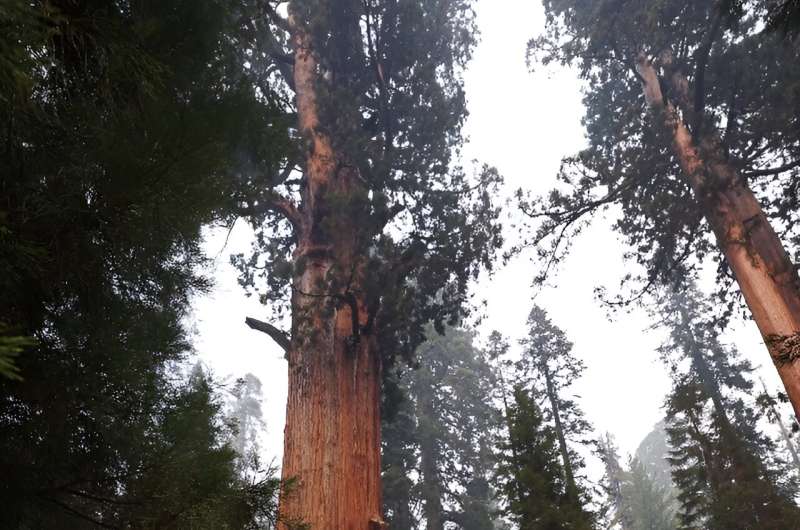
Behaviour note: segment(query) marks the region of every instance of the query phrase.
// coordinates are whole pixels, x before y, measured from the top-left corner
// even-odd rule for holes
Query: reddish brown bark
[[[379,428],[379,368],[370,340],[366,339],[353,348],[349,347],[352,335],[350,309],[343,306],[332,317],[315,314],[310,317],[314,328],[308,330],[313,336],[293,341],[289,354],[289,390],[284,444],[283,477],[297,481],[281,499],[280,512],[284,522],[283,528],[293,528],[288,522],[301,522],[315,529],[365,530],[374,528],[369,521],[380,521]]]
[[[698,143],[692,136],[674,104],[664,98],[655,68],[643,55],[637,62],[636,69],[641,78],[645,99],[672,137],[673,151],[696,197],[703,206],[706,218],[714,232],[718,243],[738,283],[745,300],[760,331],[796,413],[800,417],[800,324],[800,282],[792,262],[754,195],[745,181],[723,155],[718,137],[712,133],[706,134]],[[685,84],[685,79],[677,84]]]
[[[330,138],[321,130],[316,92],[318,84],[317,62],[311,42],[302,25],[290,14],[289,24],[294,48],[294,77],[299,129],[307,141],[308,150],[304,166],[306,184],[294,224],[297,236],[292,301],[292,333],[288,356],[289,373],[283,465],[282,474],[291,486],[283,490],[280,501],[281,528],[285,530],[298,527],[316,530],[374,530],[382,527],[380,487],[380,360],[376,352],[374,337],[365,332],[367,313],[361,289],[361,257],[358,248],[358,223],[349,217],[364,193],[357,170],[334,149]]]

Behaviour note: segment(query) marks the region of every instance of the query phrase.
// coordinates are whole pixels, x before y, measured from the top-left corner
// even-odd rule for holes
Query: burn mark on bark
[[[774,363],[779,368],[793,363],[800,358],[800,332],[796,332],[791,335],[769,335],[764,339]]]

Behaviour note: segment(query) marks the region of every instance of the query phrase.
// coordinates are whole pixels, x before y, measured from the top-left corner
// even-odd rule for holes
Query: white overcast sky
[[[572,70],[556,68],[528,70],[525,60],[526,41],[542,31],[544,22],[542,6],[537,0],[479,0],[477,9],[481,40],[465,78],[470,114],[466,130],[469,141],[464,153],[466,161],[474,159],[497,167],[505,179],[507,195],[518,187],[535,193],[547,191],[553,184],[561,158],[576,152],[584,143],[580,84]],[[662,337],[647,330],[651,323],[642,309],[610,320],[594,296],[593,288],[604,285],[613,290],[629,265],[622,260],[623,246],[609,228],[609,220],[597,219],[577,242],[550,288],[539,290],[536,299],[575,344],[575,354],[586,362],[586,373],[574,386],[585,412],[598,432],[610,431],[616,438],[623,455],[632,453],[662,415],[661,406],[670,383],[654,352]],[[264,457],[279,459],[281,452],[286,393],[286,365],[280,350],[265,336],[244,326],[245,316],[263,317],[267,312],[256,299],[246,297],[229,262],[230,253],[248,250],[251,234],[245,223],[238,223],[225,246],[225,232],[212,231],[205,247],[214,260],[215,290],[194,303],[195,346],[202,359],[217,377],[230,381],[251,371],[265,384],[263,408],[266,427],[261,446]],[[482,278],[474,292],[489,303],[479,330],[483,336],[495,328],[515,342],[525,334],[525,322],[535,294],[529,283],[535,272],[533,264],[524,256],[498,269],[492,278]],[[777,388],[778,380],[752,322],[742,322],[727,336],[758,366],[770,385]]]

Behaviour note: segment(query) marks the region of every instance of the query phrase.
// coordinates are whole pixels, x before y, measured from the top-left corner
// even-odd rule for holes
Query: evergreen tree
[[[100,522],[113,528],[133,528],[242,529],[273,528],[277,518],[277,496],[280,482],[272,471],[250,467],[244,474],[235,449],[228,442],[232,434],[222,421],[222,401],[212,392],[211,381],[197,364],[184,387],[168,397],[168,405],[159,419],[157,436],[142,453],[138,462],[132,462],[136,474],[124,481],[124,492],[112,499],[89,499],[81,511],[85,514],[96,508],[98,503],[106,502]]]
[[[669,452],[669,447],[667,438],[665,422],[662,420],[654,426],[653,430],[644,438],[637,448],[635,453],[635,457],[645,468],[657,487],[674,493],[674,486],[672,482],[670,465],[668,460]]]
[[[398,2],[391,0],[293,0],[287,3],[263,1],[265,33],[278,32],[269,55],[296,112],[297,150],[287,167],[254,184],[246,209],[258,233],[253,255],[236,258],[245,284],[261,291],[262,299],[275,309],[291,309],[291,336],[271,324],[249,320],[251,325],[266,332],[288,351],[289,375],[283,474],[298,479],[298,488],[280,504],[286,519],[321,528],[361,528],[382,525],[380,499],[380,375],[399,357],[409,358],[424,338],[425,325],[431,321],[440,333],[445,323],[455,324],[466,309],[468,281],[490,262],[500,239],[492,197],[499,178],[494,170],[479,169],[475,178],[461,167],[457,157],[466,110],[461,75],[476,40],[472,0],[425,0],[421,2]]]
[[[174,0],[161,2],[45,1],[7,1],[0,6],[0,332],[0,370],[8,372],[9,351],[14,354],[15,378],[0,377],[0,528],[93,528],[98,525],[179,527],[211,528],[246,526],[245,513],[228,517],[242,503],[267,501],[273,483],[238,484],[215,397],[203,377],[185,382],[176,374],[191,352],[184,324],[190,298],[210,284],[202,275],[201,229],[210,223],[231,220],[241,189],[237,174],[261,171],[283,158],[287,129],[274,92],[258,84],[259,54],[245,67],[250,36],[244,22],[257,15],[257,2]]]
[[[417,474],[418,466],[415,407],[413,402],[408,398],[407,383],[401,379],[397,371],[393,371],[384,383],[384,408],[382,416],[382,447],[381,456],[382,470],[381,477],[382,483],[383,511],[389,528],[400,530],[416,530],[419,526],[419,518],[415,509],[418,504],[418,489],[411,474]]]
[[[419,504],[426,529],[458,528],[464,530],[489,530],[493,528],[491,509],[494,492],[489,480],[493,465],[491,437],[496,430],[497,414],[491,399],[495,384],[494,376],[482,352],[475,347],[473,333],[456,328],[447,328],[444,336],[436,336],[422,344],[417,351],[417,356],[425,361],[416,369],[403,375],[398,388],[405,396],[392,421],[384,423],[384,501],[392,527],[399,530],[415,528],[420,524],[412,514],[412,507]],[[410,479],[412,469],[418,477],[417,482]]]
[[[629,530],[632,525],[623,495],[623,484],[626,478],[625,472],[620,465],[618,451],[613,438],[609,432],[598,441],[597,451],[604,465],[605,470],[601,485],[607,499],[607,505],[603,509],[602,514],[607,522],[608,528],[618,528],[622,530]]]
[[[794,468],[795,482],[800,478],[800,454],[798,452],[797,445],[791,433],[798,431],[798,425],[795,419],[790,420],[791,430],[786,426],[779,407],[779,400],[786,402],[786,396],[779,394],[777,399],[771,395],[767,388],[766,384],[761,377],[760,381],[764,392],[758,396],[757,401],[762,408],[766,413],[769,420],[778,426],[780,434],[781,440],[786,451]]]
[[[572,344],[568,341],[564,332],[552,323],[544,310],[534,305],[528,317],[528,337],[521,341],[524,351],[516,368],[520,378],[535,398],[541,402],[546,421],[551,424],[557,440],[561,465],[564,472],[565,496],[576,514],[581,514],[574,524],[590,527],[592,516],[586,508],[588,501],[588,489],[583,483],[581,472],[584,465],[583,457],[576,451],[575,444],[585,445],[589,443],[590,427],[574,398],[568,394],[569,386],[582,374],[584,364],[572,354]]]
[[[599,452],[604,462],[606,470],[603,481],[612,509],[608,527],[623,530],[675,530],[677,523],[676,517],[677,507],[667,461],[666,437],[663,428],[656,427],[641,443],[636,456],[630,459],[627,470],[622,468],[613,439],[608,433],[599,443]],[[647,462],[639,458],[640,453],[647,458]],[[666,477],[661,475],[666,470]]]
[[[557,444],[557,437],[553,428],[548,425],[534,397],[518,384],[513,390],[507,413],[507,419],[510,430],[508,438],[500,443],[497,472],[497,483],[505,502],[503,514],[514,522],[520,530],[547,530],[588,529],[592,526],[587,520],[585,512],[570,498]]]
[[[733,348],[724,346],[720,341],[717,329],[702,319],[701,315],[709,313],[707,303],[694,288],[686,291],[674,291],[661,298],[658,314],[661,324],[669,330],[669,338],[661,348],[661,355],[670,369],[673,380],[673,389],[667,401],[667,431],[670,443],[670,462],[681,508],[680,515],[681,528],[735,529],[740,528],[790,528],[798,519],[800,510],[792,500],[795,492],[782,477],[785,473],[781,463],[773,458],[774,448],[771,440],[757,430],[758,412],[744,397],[752,393],[753,384],[748,375],[752,369]]]
[[[240,461],[240,466],[244,469],[249,465],[259,466],[259,433],[265,426],[262,416],[261,404],[263,395],[261,380],[251,373],[247,373],[244,377],[237,381],[232,393],[235,399],[232,405],[231,418],[235,425],[235,436],[233,440],[233,446]]]
[[[544,60],[576,64],[587,86],[585,123],[589,146],[579,154],[564,161],[559,179],[565,184],[537,203],[522,202],[525,212],[542,221],[534,238],[550,265],[558,260],[592,213],[617,205],[622,213],[614,226],[630,245],[629,257],[644,265],[643,290],[671,281],[674,272],[691,270],[710,255],[719,262],[719,291],[728,301],[728,312],[741,302],[731,284],[735,279],[773,359],[796,411],[800,416],[800,369],[796,344],[800,326],[800,282],[784,243],[792,254],[797,254],[797,172],[800,165],[800,135],[796,126],[800,98],[794,88],[800,78],[800,48],[786,45],[776,34],[758,31],[768,22],[770,2],[730,2],[714,0],[619,1],[546,0],[547,34],[531,43],[531,53]]]
[[[671,490],[658,484],[646,467],[637,457],[630,460],[629,470],[625,475],[625,479],[622,485],[622,494],[624,501],[625,519],[628,523],[624,526],[624,530],[676,530],[676,519]]]

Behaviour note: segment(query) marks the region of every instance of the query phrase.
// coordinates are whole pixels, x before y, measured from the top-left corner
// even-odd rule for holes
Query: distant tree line
[[[384,508],[392,528],[481,529],[509,528],[532,529],[617,528],[625,530],[729,529],[792,528],[800,515],[797,503],[799,478],[793,436],[762,429],[773,413],[769,397],[754,388],[753,370],[734,348],[721,342],[717,329],[702,316],[710,313],[705,297],[694,287],[688,291],[663,293],[651,310],[667,337],[659,352],[674,384],[664,404],[664,419],[644,441],[628,462],[622,463],[612,435],[598,436],[585,419],[570,388],[584,370],[564,332],[553,323],[543,309],[535,305],[529,316],[529,336],[521,340],[519,354],[514,354],[503,337],[494,332],[485,347],[478,347],[474,333],[454,327],[425,343],[417,351],[427,362],[416,369],[396,372],[387,381],[383,445]],[[591,478],[586,475],[586,457],[604,469],[604,476]]]

